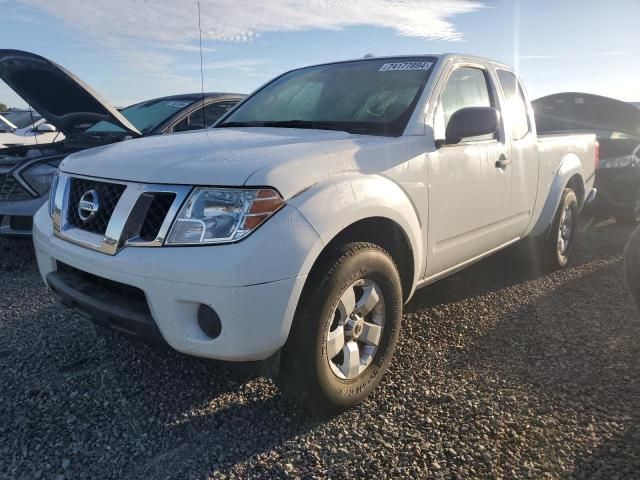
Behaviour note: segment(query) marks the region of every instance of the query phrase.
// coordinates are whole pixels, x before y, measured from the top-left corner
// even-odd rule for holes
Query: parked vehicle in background
[[[186,354],[230,361],[265,361],[286,390],[312,409],[333,412],[355,405],[371,393],[386,370],[401,332],[402,306],[417,289],[465,267],[525,237],[535,236],[539,257],[547,268],[561,268],[568,262],[581,208],[594,197],[592,186],[596,157],[594,135],[536,135],[533,111],[512,68],[480,58],[454,55],[362,59],[314,66],[291,71],[266,84],[209,130],[181,135],[139,139],[72,155],[62,161],[48,205],[38,211],[33,226],[38,266],[45,282],[66,304],[119,331],[161,341]]]
[[[0,235],[20,236],[31,235],[32,216],[46,200],[52,178],[62,158],[71,153],[132,138],[201,129],[211,125],[224,113],[243,99],[244,95],[223,93],[201,93],[170,96],[146,101],[125,108],[120,112],[69,71],[49,60],[31,53],[14,50],[0,50],[0,77],[19,95],[47,119],[47,124],[43,119],[37,128],[58,129],[64,140],[42,145],[40,134],[32,138],[38,139],[38,144],[0,149]]]
[[[592,132],[598,136],[600,162],[596,171],[595,186],[599,192],[591,213],[598,219],[604,219],[613,216],[619,224],[637,224],[640,220],[640,109],[628,103],[605,97],[589,94],[569,92],[551,95],[532,101],[539,132]]]
[[[5,119],[16,127],[9,131],[0,133],[0,144],[6,147],[25,145],[41,145],[64,139],[64,135],[55,127],[46,121],[39,113],[27,110],[14,110],[2,113],[2,115]]]

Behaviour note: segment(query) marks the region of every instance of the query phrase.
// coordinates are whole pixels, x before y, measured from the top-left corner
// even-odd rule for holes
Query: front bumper
[[[62,300],[65,305],[90,318],[97,324],[105,327],[109,327],[144,339],[153,343],[164,343],[162,336],[149,310],[144,294],[127,296],[123,288],[120,292],[104,287],[104,281],[99,283],[88,280],[83,272],[78,272],[57,262],[59,270],[51,272],[46,276],[46,282],[51,290]]]
[[[191,355],[229,361],[253,361],[267,359],[285,344],[309,269],[323,245],[315,231],[294,207],[285,207],[244,241],[228,245],[185,247],[127,247],[114,256],[92,251],[54,237],[52,223],[46,208],[40,209],[34,219],[34,242],[39,270],[44,280],[69,304],[103,324],[107,323],[138,335],[130,306],[121,301],[109,309],[110,299],[101,298],[101,294],[66,282],[59,274],[59,265],[64,264],[97,277],[143,291],[150,316],[163,340],[176,350]],[[210,306],[220,317],[222,328],[219,336],[212,340],[202,331],[196,319],[200,305]]]
[[[31,219],[40,208],[46,201],[49,195],[45,195],[40,197],[24,200],[0,201],[0,235],[7,236],[30,236],[32,233]]]

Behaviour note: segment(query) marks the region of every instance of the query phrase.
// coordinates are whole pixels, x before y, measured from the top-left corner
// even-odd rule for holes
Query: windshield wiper
[[[272,121],[264,122],[264,126],[280,128],[290,128],[313,129],[336,130],[346,131],[345,126],[335,122],[317,121],[293,120],[287,120],[285,121]]]
[[[281,121],[267,121],[245,122],[227,122],[217,125],[217,127],[263,127],[286,128],[313,129],[341,131],[352,133],[372,134],[371,129],[364,125],[352,124],[348,122],[315,121],[301,120],[283,120]]]
[[[215,126],[215,128],[226,127],[259,127],[264,126],[263,123],[265,122],[224,122]]]

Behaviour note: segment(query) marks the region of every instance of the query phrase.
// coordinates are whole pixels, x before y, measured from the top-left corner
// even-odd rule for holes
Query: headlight
[[[57,186],[59,178],[59,170],[56,170],[53,176],[51,183],[49,197],[49,215],[53,218],[55,207],[55,198]]]
[[[633,159],[632,156],[626,156],[618,159],[618,165],[616,165],[620,168],[628,167],[629,166],[633,163]]]
[[[617,168],[618,164],[618,160],[616,159],[609,159],[604,162],[604,167],[607,168]]]
[[[636,159],[634,155],[625,156],[617,158],[602,160],[600,166],[603,168],[624,168],[635,164]]]
[[[280,208],[285,204],[276,190],[268,189],[234,189],[197,187],[193,191],[181,209],[168,236],[167,244],[209,244],[233,242],[244,238],[257,228]]]
[[[20,174],[33,190],[39,194],[37,195],[44,195],[50,188],[54,175],[58,169],[58,165],[42,162],[44,163],[36,163],[24,171]]]

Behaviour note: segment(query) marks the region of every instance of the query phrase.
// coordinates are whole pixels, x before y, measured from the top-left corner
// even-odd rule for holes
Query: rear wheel
[[[543,236],[540,241],[540,257],[543,264],[546,268],[553,270],[563,268],[568,262],[578,228],[578,205],[576,196],[573,190],[566,188],[564,191],[553,221],[551,226],[546,235]]]
[[[377,245],[366,243],[351,243],[337,250],[320,276],[306,289],[287,343],[282,352],[280,382],[284,389],[311,410],[321,413],[335,413],[358,404],[372,392],[385,372],[394,353],[399,331],[402,312],[402,291],[398,270],[388,253]]]
[[[640,189],[635,193],[635,197],[633,205],[620,210],[615,216],[616,222],[623,225],[637,225],[640,221]]]

